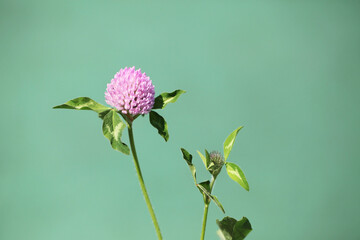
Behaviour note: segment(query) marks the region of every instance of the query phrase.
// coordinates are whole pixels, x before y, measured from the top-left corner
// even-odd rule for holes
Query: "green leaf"
[[[224,143],[224,156],[225,162],[228,157],[232,149],[233,145],[235,141],[235,139],[238,133],[243,127],[244,126],[240,126],[240,127],[233,131],[226,139]]]
[[[249,220],[245,217],[238,221],[235,219],[227,216],[220,221],[216,219],[217,225],[218,225],[220,229],[218,233],[221,238],[225,240],[243,240],[252,230],[251,224],[250,224]]]
[[[165,107],[168,103],[172,103],[176,102],[178,98],[179,98],[181,94],[185,93],[187,91],[181,90],[177,90],[171,93],[167,93],[167,92],[161,94],[155,98],[155,102],[153,108],[154,109],[161,109],[165,108]]]
[[[64,104],[53,107],[55,109],[66,109],[85,110],[91,110],[96,112],[100,115],[98,116],[103,119],[104,117],[108,112],[108,111],[112,109],[110,108],[98,103],[95,101],[87,97],[79,97],[69,101]]]
[[[113,109],[109,109],[107,110],[106,110],[102,112],[101,112],[98,114],[99,118],[104,119],[104,118],[109,112],[110,111]]]
[[[226,240],[232,240],[233,230],[234,227],[237,221],[236,219],[232,218],[227,216],[221,220],[222,221],[216,220],[216,222],[219,227],[222,234],[222,237]]]
[[[212,198],[211,198],[215,203],[221,210],[225,215],[225,211],[222,205],[216,196],[212,195],[211,194]]]
[[[192,155],[183,148],[181,148],[181,149],[183,156],[183,157],[187,163],[189,167],[191,172],[194,179],[195,185],[196,183],[196,171],[195,167],[192,163]]]
[[[165,120],[162,116],[157,113],[153,111],[151,111],[149,115],[149,119],[152,126],[153,126],[157,129],[159,134],[166,140],[164,141],[168,141],[169,137],[168,128],[167,124]]]
[[[216,205],[220,208],[223,213],[225,213],[225,211],[222,205],[219,201],[217,197],[212,195],[211,196],[210,190],[211,192],[210,185],[210,181],[204,181],[206,182],[202,182],[198,184],[197,185],[197,186],[199,190],[204,196],[205,200],[206,198],[206,197],[214,201]]]
[[[204,199],[204,203],[206,204],[210,203],[210,198],[211,200],[210,195],[211,197],[210,190],[210,181],[205,181],[203,182],[202,182],[198,184],[196,184],[197,187],[202,195],[203,195]]]
[[[249,185],[243,172],[240,168],[240,167],[235,164],[236,163],[227,162],[226,165],[226,169],[228,174],[231,179],[240,184],[245,190],[249,191]]]
[[[104,136],[109,139],[112,148],[125,154],[129,155],[130,151],[129,147],[124,143],[121,140],[122,132],[126,125],[123,123],[120,117],[116,112],[115,110],[111,110],[104,116],[103,123],[103,128],[102,126]]]
[[[209,158],[208,158],[204,156],[203,155],[202,153],[197,150],[198,155],[199,155],[203,162],[207,170],[209,163]]]
[[[202,182],[198,184],[197,183],[198,190],[199,188],[200,193],[204,194],[209,197],[210,197],[211,193],[210,195],[210,181],[205,181],[203,182]]]
[[[210,156],[209,152],[205,149],[205,154],[207,165],[207,169],[209,167],[210,163]]]
[[[233,240],[241,240],[245,238],[252,230],[252,227],[249,221],[246,217],[244,217],[236,223],[233,229]]]

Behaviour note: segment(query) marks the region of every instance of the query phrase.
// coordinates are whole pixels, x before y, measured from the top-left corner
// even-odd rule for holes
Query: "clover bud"
[[[213,151],[209,154],[210,156],[210,162],[208,168],[209,172],[216,178],[217,176],[220,172],[224,164],[224,159],[221,153],[217,151]]]

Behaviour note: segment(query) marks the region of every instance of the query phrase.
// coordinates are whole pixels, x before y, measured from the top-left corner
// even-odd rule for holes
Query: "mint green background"
[[[180,89],[188,90],[177,103],[169,105],[162,113],[169,125],[170,139],[166,144],[146,118],[136,120],[135,135],[140,161],[148,189],[165,239],[199,239],[203,207],[202,198],[193,184],[189,170],[181,156],[179,148],[184,147],[194,155],[200,181],[208,178],[195,149],[220,150],[225,137],[240,124],[246,126],[239,134],[229,159],[242,167],[250,184],[250,192],[244,191],[222,172],[214,190],[229,215],[238,218],[248,216],[254,229],[247,239],[328,239],[360,239],[359,145],[360,61],[360,1],[148,1],[40,1],[0,0],[0,98],[1,113],[0,132],[0,240],[78,240],[157,239],[141,193],[131,158],[113,151],[101,131],[101,122],[94,113],[65,110],[52,110],[51,107],[78,96],[88,96],[104,104],[105,86],[122,66],[140,66],[152,79],[158,93]],[[206,240],[217,239],[215,219],[225,216],[212,204],[210,210]]]

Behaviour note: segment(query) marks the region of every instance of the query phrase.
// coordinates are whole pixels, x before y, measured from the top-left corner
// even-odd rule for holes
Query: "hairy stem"
[[[137,174],[142,192],[144,196],[146,203],[152,219],[157,235],[159,240],[162,240],[162,236],[161,234],[159,225],[156,218],[155,213],[152,207],[149,196],[146,189],[144,181],[142,175],[135,147],[133,132],[131,122],[128,126],[128,130],[130,142],[131,150]]]
[[[205,236],[205,232],[206,228],[207,218],[210,202],[210,201],[209,197],[206,196],[204,200],[205,204],[204,211],[202,227],[201,238],[199,239],[204,240]],[[210,183],[210,194],[211,194],[214,184],[216,178],[212,177],[212,179]]]
[[[202,228],[201,236],[201,240],[204,240],[205,234],[206,225],[208,212],[209,204],[205,204],[204,211],[203,219]]]

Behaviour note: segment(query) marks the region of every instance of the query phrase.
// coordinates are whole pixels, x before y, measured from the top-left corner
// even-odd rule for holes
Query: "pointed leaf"
[[[221,210],[225,215],[225,211],[222,205],[216,196],[212,195],[211,194],[211,198],[215,203]]]
[[[181,148],[181,149],[183,156],[183,157],[187,163],[189,167],[191,172],[194,179],[195,185],[196,183],[196,171],[195,167],[192,163],[192,155],[183,148]]]
[[[240,167],[235,164],[236,163],[227,162],[226,165],[226,169],[228,174],[231,179],[240,184],[245,190],[249,191],[249,185],[243,172],[240,168]]]
[[[226,139],[224,143],[224,156],[225,162],[228,157],[231,150],[235,141],[235,139],[238,133],[243,127],[241,125],[240,127],[233,131]]]
[[[227,240],[231,240],[233,239],[232,237],[233,233],[233,229],[237,221],[236,219],[232,218],[227,216],[221,220],[222,221],[216,220],[216,222],[220,229],[220,231],[222,234],[223,239]]]
[[[246,236],[252,231],[252,227],[249,221],[246,217],[244,217],[236,223],[233,229],[233,240],[240,240],[245,239]]]
[[[177,90],[171,93],[167,93],[167,92],[161,94],[155,98],[155,102],[153,108],[154,109],[161,109],[165,108],[165,107],[168,103],[172,103],[176,102],[178,98],[179,98],[181,94],[185,93],[187,91],[181,90]]]
[[[209,158],[205,157],[202,153],[197,150],[198,155],[199,155],[203,162],[207,170],[209,163]]]
[[[207,165],[207,169],[209,167],[210,163],[210,156],[209,152],[205,149],[205,154]]]
[[[181,149],[183,156],[183,157],[186,161],[188,165],[192,164],[192,156],[188,151],[183,148],[181,148]]]
[[[123,123],[120,117],[116,112],[115,110],[111,110],[104,116],[103,123],[103,133],[106,138],[108,138],[113,149],[114,149],[128,155],[130,153],[130,149],[129,148],[126,144],[121,141],[122,132],[126,125]]]
[[[210,195],[211,197],[210,190],[210,181],[205,181],[203,182],[202,182],[198,184],[196,184],[197,187],[202,195],[203,195],[204,199],[204,203],[208,204],[210,201]]]
[[[225,213],[225,211],[222,205],[219,201],[217,197],[212,195],[211,195],[210,191],[211,193],[210,185],[210,181],[207,181],[197,184],[197,186],[199,190],[204,196],[205,197],[209,198],[214,201],[216,205],[220,208],[223,213]]]
[[[211,193],[210,195],[210,181],[205,181],[203,182],[202,182],[198,184],[197,183],[198,190],[199,188],[200,193],[204,194],[209,197],[210,197]]]
[[[98,103],[95,101],[87,97],[79,97],[69,101],[64,104],[53,107],[55,109],[66,109],[85,110],[91,110],[97,112],[102,119],[106,114],[111,108],[110,108]],[[104,112],[106,112],[105,114],[101,114]]]
[[[168,128],[167,124],[165,120],[162,116],[157,113],[153,111],[151,111],[149,115],[149,119],[152,126],[153,126],[157,129],[159,134],[166,140],[164,141],[168,141],[169,137]]]

